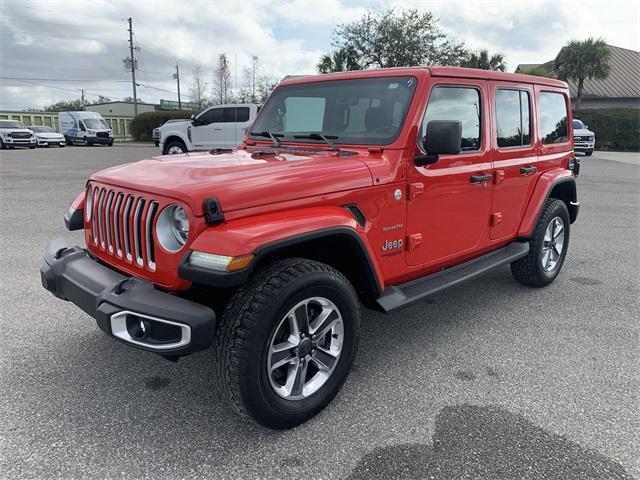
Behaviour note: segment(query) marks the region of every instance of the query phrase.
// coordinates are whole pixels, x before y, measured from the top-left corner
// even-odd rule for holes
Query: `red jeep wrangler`
[[[216,375],[232,406],[268,427],[287,428],[304,422],[328,404],[345,381],[357,349],[360,304],[390,313],[453,285],[509,263],[515,280],[537,288],[550,284],[560,272],[567,252],[571,225],[579,214],[575,180],[580,166],[573,152],[569,93],[565,83],[552,79],[463,68],[434,67],[370,70],[300,78],[283,82],[271,95],[239,148],[154,158],[109,168],[93,175],[64,218],[69,230],[84,229],[87,248],[67,247],[58,239],[45,252],[41,273],[43,286],[60,298],[71,301],[93,317],[104,332],[128,344],[172,359],[214,346]]]

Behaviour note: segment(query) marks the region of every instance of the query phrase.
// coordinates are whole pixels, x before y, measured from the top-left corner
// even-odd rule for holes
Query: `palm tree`
[[[359,70],[362,68],[357,61],[357,57],[353,51],[348,49],[341,49],[329,54],[324,54],[320,60],[316,67],[319,73],[329,73],[345,71]]]
[[[466,67],[482,69],[486,70],[505,71],[506,69],[506,65],[503,54],[498,53],[490,55],[487,49],[483,49],[478,52],[472,52],[461,64],[461,66]]]
[[[577,82],[577,88],[576,109],[579,110],[581,106],[585,79],[603,79],[608,76],[610,68],[608,61],[610,56],[610,52],[606,42],[602,39],[594,39],[590,37],[583,41],[571,40],[569,44],[562,48],[555,61],[555,70],[558,78],[566,81],[571,80]]]

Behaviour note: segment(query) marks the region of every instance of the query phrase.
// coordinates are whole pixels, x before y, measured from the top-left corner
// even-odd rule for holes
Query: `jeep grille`
[[[90,222],[90,239],[94,247],[108,254],[122,259],[130,263],[134,263],[139,267],[155,271],[155,242],[153,232],[155,219],[159,210],[159,202],[144,196],[118,190],[94,184],[91,192],[93,205]]]

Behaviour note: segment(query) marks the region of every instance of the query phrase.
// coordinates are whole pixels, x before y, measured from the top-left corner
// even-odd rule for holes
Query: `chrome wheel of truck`
[[[270,383],[276,393],[286,399],[295,400],[306,398],[317,392],[332,374],[340,356],[344,337],[344,328],[340,312],[333,302],[323,297],[312,297],[297,304],[283,318],[272,336],[267,364]]]
[[[277,260],[258,269],[228,301],[217,325],[215,347],[217,379],[230,404],[239,412],[270,428],[290,428],[300,424],[317,414],[335,397],[347,377],[357,349],[359,316],[359,304],[352,286],[344,275],[326,264],[299,258]]]

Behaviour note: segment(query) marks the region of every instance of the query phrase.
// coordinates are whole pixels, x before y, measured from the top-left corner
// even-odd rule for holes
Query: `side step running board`
[[[376,300],[385,312],[389,313],[418,301],[447,288],[481,275],[495,268],[512,262],[527,255],[529,251],[529,242],[514,242],[502,248],[461,264],[397,286],[390,286],[385,289],[381,297]]]

